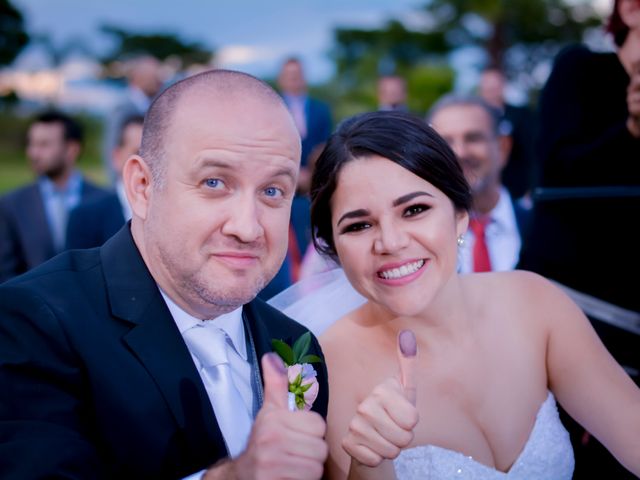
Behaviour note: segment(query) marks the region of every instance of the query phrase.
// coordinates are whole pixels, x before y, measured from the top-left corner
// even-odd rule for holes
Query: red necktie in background
[[[490,222],[490,218],[486,216],[484,217],[476,217],[471,219],[469,227],[475,236],[473,248],[473,272],[486,272],[491,271],[491,263],[485,236],[485,231],[486,227]]]
[[[288,246],[288,253],[291,264],[291,273],[292,281],[295,282],[299,279],[302,259],[302,255],[300,250],[298,244],[296,236],[295,231],[291,225],[289,225]]]

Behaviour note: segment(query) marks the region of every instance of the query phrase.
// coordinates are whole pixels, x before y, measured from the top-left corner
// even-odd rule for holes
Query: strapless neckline
[[[556,479],[571,479],[574,466],[573,453],[568,434],[560,422],[554,396],[550,391],[537,412],[533,427],[525,444],[518,456],[507,472],[503,472],[456,451],[435,445],[423,445],[404,450],[394,462],[398,480],[462,478],[490,480],[535,478]]]

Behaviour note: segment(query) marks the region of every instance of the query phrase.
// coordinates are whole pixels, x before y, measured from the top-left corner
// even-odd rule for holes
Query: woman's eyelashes
[[[370,223],[362,221],[358,222],[357,222],[350,224],[348,224],[341,229],[339,233],[348,233],[361,231],[366,229],[370,227]]]
[[[431,206],[424,204],[420,203],[418,204],[413,204],[409,206],[402,209],[402,217],[405,218],[413,217],[417,216],[431,208]],[[360,221],[345,225],[340,231],[340,233],[353,233],[368,229],[372,226],[372,221],[369,220],[365,221]]]
[[[410,217],[418,215],[426,211],[431,208],[429,205],[423,204],[414,204],[405,208],[403,211],[403,217]]]

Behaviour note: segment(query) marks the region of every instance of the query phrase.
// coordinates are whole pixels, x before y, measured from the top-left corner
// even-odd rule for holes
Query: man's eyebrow
[[[196,169],[209,168],[220,168],[230,170],[234,168],[233,163],[224,160],[212,158],[203,158],[196,163]],[[295,182],[297,169],[284,167],[277,170],[271,175],[274,177],[285,176],[290,178],[290,179]]]
[[[287,168],[281,168],[283,169],[279,169],[273,173],[274,178],[275,177],[284,176],[289,177],[293,182],[294,180],[295,182],[297,169]]]
[[[341,216],[339,220],[338,221],[336,226],[339,226],[342,221],[351,218],[357,218],[369,215],[369,211],[365,209],[358,209],[356,210],[350,211]]]
[[[201,159],[195,164],[196,168],[200,168],[213,167],[220,168],[231,169],[232,167],[231,163],[223,160],[212,158],[205,158],[207,157]]]
[[[396,207],[403,204],[408,202],[417,197],[421,196],[425,196],[434,197],[433,195],[427,192],[421,191],[415,191],[402,196],[396,199],[392,203],[392,207]]]

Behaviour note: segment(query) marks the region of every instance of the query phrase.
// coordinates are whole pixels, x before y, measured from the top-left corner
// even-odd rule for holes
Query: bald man
[[[192,478],[217,479],[285,478],[320,479],[327,452],[324,436],[328,391],[325,364],[314,362],[319,390],[311,410],[291,411],[287,376],[283,363],[271,351],[273,338],[292,343],[308,331],[255,297],[279,269],[286,252],[289,216],[299,168],[300,142],[296,127],[281,98],[266,84],[244,73],[218,70],[192,76],[168,88],[151,106],[144,124],[140,154],[131,156],[123,169],[123,181],[133,219],[99,249],[69,251],[44,266],[0,286],[0,462],[4,478]],[[323,357],[317,341],[311,336],[308,354]]]

